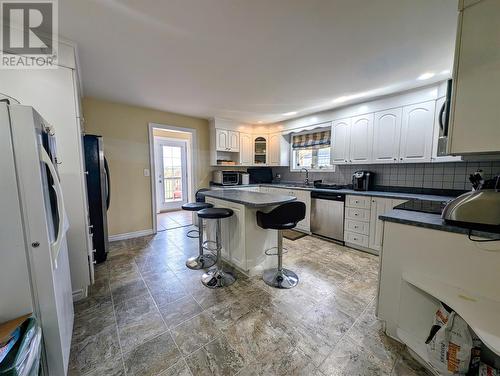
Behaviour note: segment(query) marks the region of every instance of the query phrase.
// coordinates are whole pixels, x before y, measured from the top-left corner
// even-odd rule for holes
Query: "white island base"
[[[265,250],[273,247],[277,247],[278,235],[278,231],[274,230],[264,229],[258,226],[256,220],[256,211],[270,212],[276,205],[261,207],[254,207],[221,199],[206,196],[206,202],[213,204],[216,207],[222,207],[232,209],[235,214],[231,217],[221,220],[222,240],[222,259],[248,276],[261,275],[264,269],[277,267],[277,256],[266,256]],[[215,220],[206,220],[206,235],[205,239],[214,240],[215,228]],[[278,197],[287,197],[289,202],[291,197],[272,195]],[[260,195],[269,195],[261,193],[254,193]]]

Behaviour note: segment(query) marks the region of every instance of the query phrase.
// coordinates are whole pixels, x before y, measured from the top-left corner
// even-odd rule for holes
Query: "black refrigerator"
[[[110,202],[110,178],[108,165],[104,155],[102,137],[97,135],[84,135],[84,145],[87,189],[91,230],[94,249],[94,262],[101,263],[105,261],[107,257],[108,247],[107,213]]]

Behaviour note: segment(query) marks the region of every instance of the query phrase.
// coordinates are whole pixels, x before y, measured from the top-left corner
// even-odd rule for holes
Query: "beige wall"
[[[111,179],[111,202],[108,214],[108,227],[109,235],[113,235],[151,229],[152,223],[150,177],[144,177],[144,169],[150,169],[149,151],[148,124],[153,123],[196,129],[197,133],[197,159],[196,163],[197,169],[198,188],[208,186],[210,178],[209,153],[209,129],[207,120],[140,107],[117,103],[86,97],[83,101],[83,109],[85,120],[85,133],[103,135],[104,150],[109,164]]]

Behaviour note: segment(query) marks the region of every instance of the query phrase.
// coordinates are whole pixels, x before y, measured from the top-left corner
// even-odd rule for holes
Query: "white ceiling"
[[[444,78],[452,67],[457,14],[457,0],[166,0],[65,0],[59,2],[60,21],[59,28],[62,36],[77,43],[85,95],[201,117],[216,116],[248,122],[274,122],[337,106],[332,100],[339,97],[364,93],[366,98],[414,87]],[[436,76],[426,82],[415,79],[424,72],[436,72]],[[281,115],[296,110],[298,115]]]

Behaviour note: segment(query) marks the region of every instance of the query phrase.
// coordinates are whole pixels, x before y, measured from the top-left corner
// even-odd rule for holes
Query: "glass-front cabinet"
[[[265,137],[259,136],[254,138],[254,164],[258,165],[261,164],[266,164],[267,162],[267,140]]]

